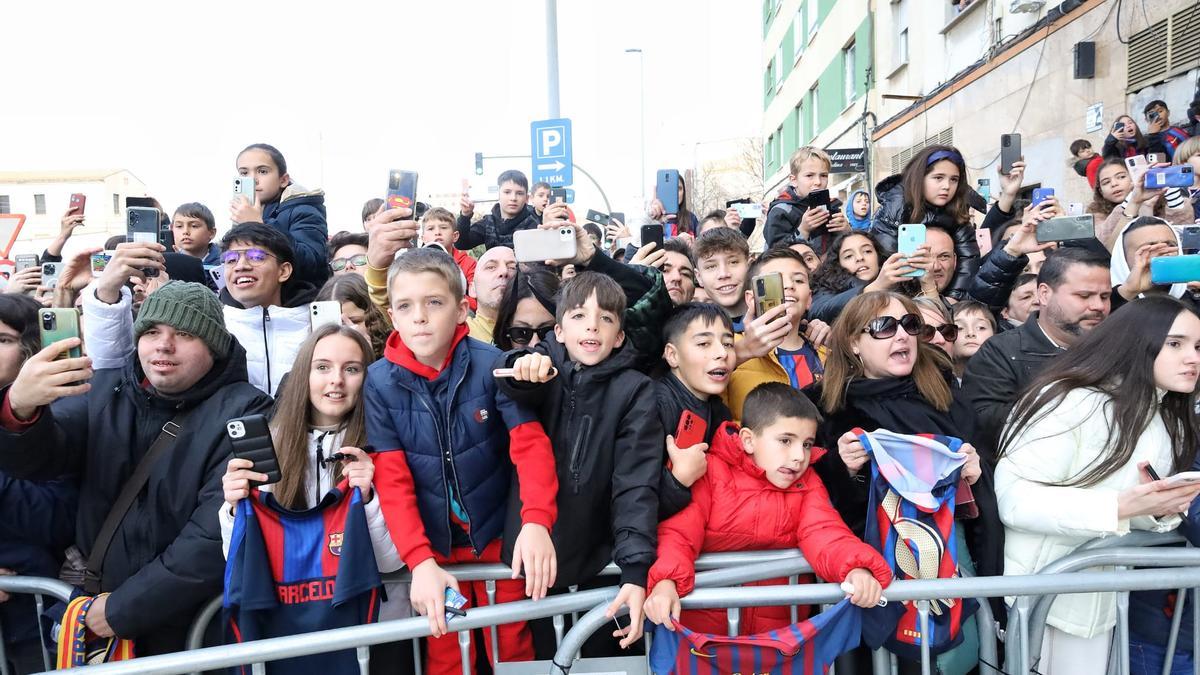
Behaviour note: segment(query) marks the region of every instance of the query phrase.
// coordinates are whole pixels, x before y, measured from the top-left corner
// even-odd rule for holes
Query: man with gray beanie
[[[188,624],[199,607],[221,591],[224,565],[217,511],[223,499],[221,479],[232,448],[224,430],[227,419],[268,411],[272,400],[248,383],[245,351],[224,327],[221,305],[212,292],[201,284],[171,281],[145,300],[133,326],[137,350],[118,368],[92,370],[90,358],[66,358],[79,339],[54,343],[26,361],[13,384],[0,393],[0,469],[15,477],[38,480],[73,474],[79,476],[80,494],[75,543],[86,563],[84,592],[98,596],[87,613],[86,624],[97,636],[133,639],[135,654],[146,655],[181,650]]]

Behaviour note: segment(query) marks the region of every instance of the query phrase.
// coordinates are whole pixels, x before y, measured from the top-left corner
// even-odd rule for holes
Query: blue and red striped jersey
[[[857,646],[860,642],[862,623],[862,610],[844,599],[832,608],[805,621],[762,634],[732,637],[695,633],[677,623],[673,632],[662,626],[654,626],[653,639],[649,658],[650,670],[654,675],[712,675],[738,673],[749,675],[818,675],[825,672],[837,656]]]
[[[356,488],[346,493],[344,481],[312,509],[294,512],[281,506],[270,493],[254,490],[250,498],[239,501],[225,570],[224,603],[230,640],[241,642],[375,622],[378,616],[382,587],[360,491]],[[354,649],[267,663],[267,671],[273,674],[320,672],[324,675],[359,673]],[[241,672],[250,673],[248,665]]]

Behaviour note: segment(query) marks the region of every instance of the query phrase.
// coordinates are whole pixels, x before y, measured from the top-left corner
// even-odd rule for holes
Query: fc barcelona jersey
[[[825,673],[836,657],[859,644],[862,630],[862,610],[845,599],[828,610],[805,621],[770,632],[749,636],[730,637],[695,633],[677,623],[674,633],[663,626],[654,626],[653,638],[649,661],[653,675],[767,675],[817,675]]]
[[[271,493],[254,490],[252,496],[238,503],[225,574],[224,603],[230,640],[241,642],[376,622],[380,603],[381,585],[361,495],[357,488],[346,493],[344,485],[329,492],[317,506],[305,511],[292,511],[281,507]],[[271,662],[266,665],[269,673],[321,673],[325,675],[359,673],[354,649]]]

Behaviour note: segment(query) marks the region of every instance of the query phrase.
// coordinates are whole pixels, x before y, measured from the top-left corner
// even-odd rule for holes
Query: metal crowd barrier
[[[52,578],[17,576],[0,576],[0,590],[7,593],[28,594],[34,595],[35,603],[36,619],[39,623],[39,639],[42,643],[42,662],[48,672],[53,666],[49,656],[53,649],[44,643],[44,633],[40,629],[41,616],[45,609],[44,596],[49,596],[63,602],[68,602],[74,590],[69,584]],[[10,675],[3,631],[0,626],[0,675]]]
[[[916,601],[921,629],[927,630],[931,600],[946,597],[973,597],[981,600],[977,621],[980,643],[980,673],[998,672],[997,630],[986,597],[1015,596],[1005,637],[1006,673],[1030,673],[1031,655],[1039,654],[1046,616],[1056,595],[1085,592],[1119,592],[1113,673],[1125,674],[1128,668],[1127,600],[1129,591],[1179,589],[1163,673],[1169,673],[1183,611],[1186,588],[1200,589],[1200,548],[1148,548],[1183,541],[1179,536],[1139,532],[1089,543],[1034,575],[894,582],[885,594],[889,601]],[[267,661],[351,648],[356,648],[362,673],[366,674],[369,662],[368,646],[429,636],[426,618],[414,618],[210,648],[89,667],[88,673],[182,673],[251,663],[259,673]],[[737,634],[738,607],[831,604],[845,596],[835,584],[729,588],[734,585],[773,578],[794,577],[812,570],[796,550],[705,555],[697,562],[697,569],[710,569],[697,575],[698,590],[682,600],[684,608],[730,608],[730,634]],[[559,647],[552,672],[566,674],[575,663],[584,640],[609,621],[604,611],[618,590],[614,587],[563,594],[539,600],[478,607],[450,625],[460,636],[460,647],[469,655],[470,630],[554,616]],[[66,600],[73,589],[58,580],[23,577],[0,577],[0,591],[35,594],[40,615],[43,594]],[[451,567],[459,580],[492,581],[511,578],[506,566],[477,564]],[[880,649],[873,657],[876,674],[893,672],[892,657]],[[561,631],[563,615],[585,612],[564,636]],[[212,614],[201,613],[191,630],[201,634]],[[1200,604],[1195,604],[1194,644],[1200,644]],[[926,650],[921,672],[932,672],[932,661]],[[1116,566],[1117,571],[1079,571],[1100,566]],[[406,581],[405,575],[389,575],[388,581]],[[470,663],[464,658],[464,674],[469,675]],[[1125,569],[1149,566],[1174,569]],[[617,573],[615,565],[604,572]]]

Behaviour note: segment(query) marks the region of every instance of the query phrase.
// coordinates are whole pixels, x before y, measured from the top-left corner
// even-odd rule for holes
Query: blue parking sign
[[[544,182],[554,187],[567,186],[573,184],[571,121],[565,118],[531,122],[532,183]]]

